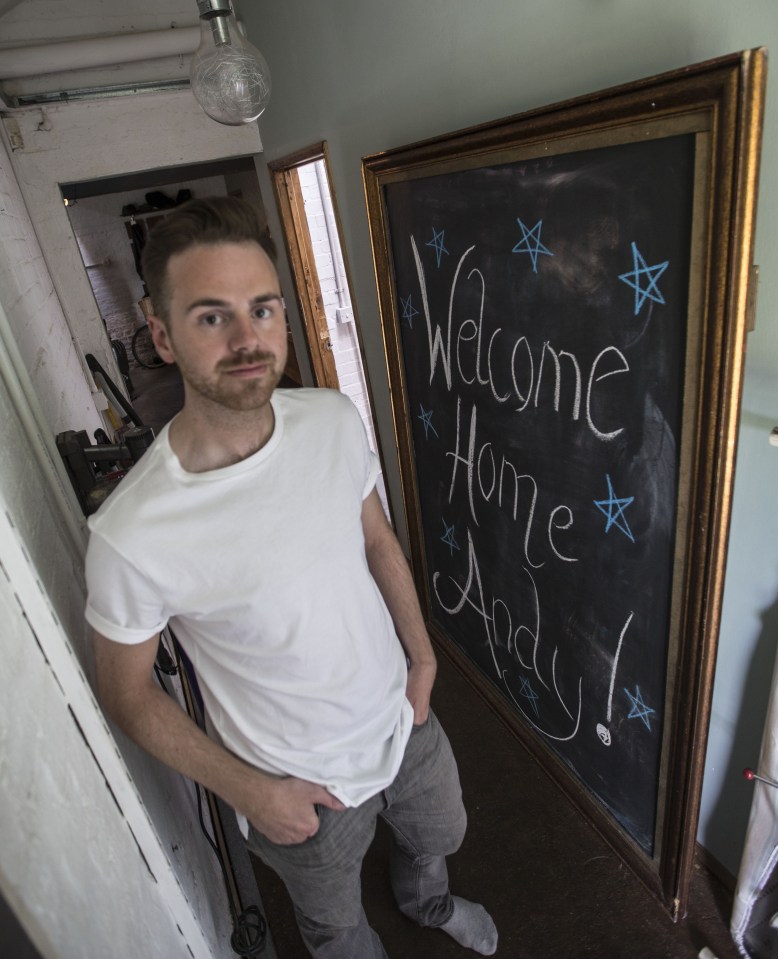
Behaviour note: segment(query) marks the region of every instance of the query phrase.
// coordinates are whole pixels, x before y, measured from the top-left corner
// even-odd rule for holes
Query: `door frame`
[[[315,385],[319,387],[340,388],[325,310],[308,227],[298,170],[302,166],[320,160],[324,160],[328,179],[331,183],[326,142],[321,142],[268,163],[274,193],[283,229],[284,241],[293,277],[296,295],[303,324],[308,354]],[[338,237],[342,247],[339,219],[333,196],[338,224]]]

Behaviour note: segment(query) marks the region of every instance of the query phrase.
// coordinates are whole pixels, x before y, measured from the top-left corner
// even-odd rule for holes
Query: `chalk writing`
[[[526,336],[517,337],[510,350],[501,342],[500,356],[509,358],[506,368],[498,371],[500,386],[496,383],[492,357],[495,342],[501,329],[492,332],[484,361],[483,334],[485,285],[482,271],[475,269],[468,274],[467,279],[476,278],[480,302],[478,322],[469,317],[462,320],[457,329],[457,371],[462,384],[488,386],[491,397],[501,404],[513,398],[519,402],[515,412],[523,412],[531,404],[536,410],[541,406],[543,398],[550,396],[555,412],[559,412],[562,392],[571,392],[563,373],[562,359],[566,361],[572,380],[572,398],[568,413],[573,421],[579,421],[582,396],[582,375],[581,366],[575,354],[567,350],[556,350],[548,340],[541,344],[537,370],[532,349]],[[452,391],[452,329],[458,282],[465,259],[476,248],[470,245],[457,262],[449,293],[445,332],[439,324],[433,326],[424,268],[413,236],[410,240],[421,292],[423,313],[425,317],[430,364],[429,383],[433,383],[439,364],[448,390]],[[622,426],[604,431],[595,423],[593,411],[596,402],[606,405],[603,397],[597,396],[596,385],[607,379],[628,373],[629,365],[625,356],[616,346],[610,345],[601,350],[591,362],[584,400],[586,424],[596,438],[607,443],[613,440],[624,430]],[[472,370],[463,369],[461,346],[470,342],[475,342]],[[541,392],[549,364],[551,371],[553,390]]]
[[[611,735],[609,727],[612,717],[612,708],[616,674],[619,658],[626,633],[632,620],[634,613],[631,611],[620,634],[618,643],[612,666],[610,684],[607,703],[606,720],[606,725],[602,724],[598,724],[596,728],[597,733],[601,740],[606,745],[611,745]]]
[[[435,595],[442,608],[450,615],[457,616],[467,607],[475,609],[491,654],[496,676],[513,702],[531,725],[548,738],[561,741],[573,739],[578,732],[581,716],[582,694],[582,679],[578,679],[576,715],[571,711],[561,694],[556,679],[558,647],[554,648],[551,663],[551,683],[545,678],[541,658],[542,639],[541,634],[540,605],[536,584],[528,569],[523,570],[531,585],[531,625],[522,622],[514,629],[509,602],[503,597],[492,597],[490,605],[486,600],[480,568],[471,531],[467,531],[467,570],[464,586],[456,576],[448,575],[448,587],[440,583],[441,575],[439,571],[434,572],[432,579]],[[549,706],[546,712],[555,711],[554,723],[543,726],[529,714],[517,697],[526,699],[526,677],[519,677],[519,689],[514,689],[516,678],[510,663],[515,660],[524,668],[530,670],[548,693]],[[499,611],[507,618],[507,630],[500,639],[496,625]],[[569,728],[562,734],[554,732],[561,719]],[[533,698],[531,703],[533,714],[539,715],[538,700]],[[442,596],[443,588],[454,597],[453,604]]]
[[[518,520],[521,488],[529,492],[523,541],[525,558],[529,565],[535,568],[543,565],[543,561],[533,562],[529,555],[529,541],[532,533],[538,496],[537,481],[528,473],[519,472],[515,465],[503,455],[498,469],[492,442],[481,444],[476,454],[477,438],[477,407],[473,405],[470,418],[467,446],[460,445],[460,420],[461,402],[458,396],[456,406],[456,431],[453,450],[447,451],[445,455],[452,460],[451,481],[449,486],[448,501],[453,502],[460,464],[463,469],[470,515],[475,525],[479,525],[476,502],[489,503],[494,497],[499,508],[505,511],[514,522]],[[568,506],[560,504],[551,509],[546,527],[548,542],[554,555],[558,558],[570,562],[576,561],[574,557],[565,555],[559,550],[552,534],[553,529],[568,530],[573,526],[573,514]],[[557,513],[566,515],[567,522],[555,523]]]

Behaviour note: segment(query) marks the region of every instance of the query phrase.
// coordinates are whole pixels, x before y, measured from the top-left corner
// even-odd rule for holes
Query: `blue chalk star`
[[[594,501],[595,505],[605,516],[607,520],[605,531],[607,534],[614,525],[619,529],[634,543],[635,539],[624,514],[625,509],[633,503],[634,497],[619,498],[615,496],[610,476],[606,474],[609,496],[608,500]]]
[[[433,415],[433,410],[426,411],[423,406],[419,403],[420,413],[417,418],[421,420],[423,424],[425,432],[425,438],[429,438],[429,431],[431,430],[434,435],[438,437],[438,433],[432,424],[431,419]]]
[[[633,270],[620,275],[617,277],[635,290],[635,298],[634,315],[638,315],[640,310],[647,299],[664,305],[665,301],[657,285],[657,281],[669,266],[669,260],[649,267],[633,240],[631,245],[633,256]]]
[[[523,237],[512,249],[512,253],[527,253],[531,257],[533,272],[537,274],[537,263],[539,255],[555,256],[540,240],[540,234],[543,220],[538,221],[531,229],[526,226],[520,218],[516,219],[522,231]]]
[[[520,695],[528,699],[536,715],[539,716],[538,702],[539,698],[538,694],[534,690],[529,679],[521,675],[520,679],[521,683],[521,687],[519,691]]]
[[[650,715],[656,713],[654,709],[649,707],[644,701],[638,685],[636,685],[634,694],[625,688],[624,691],[628,697],[632,705],[631,710],[627,718],[629,719],[640,718],[646,727],[651,730]]]
[[[440,539],[449,546],[451,554],[453,555],[453,550],[455,549],[459,550],[460,548],[456,541],[454,531],[454,525],[449,526],[443,519],[444,534]]]
[[[419,314],[412,304],[412,295],[409,295],[406,300],[401,297],[402,311],[402,318],[407,322],[410,329],[413,329],[413,317]]]
[[[449,254],[449,252],[444,245],[444,230],[436,231],[433,227],[433,238],[425,244],[434,248],[436,253],[437,263],[438,269],[440,266],[443,253]]]

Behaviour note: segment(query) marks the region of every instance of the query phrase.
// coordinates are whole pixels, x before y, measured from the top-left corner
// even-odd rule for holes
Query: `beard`
[[[178,358],[178,365],[183,379],[189,388],[201,397],[227,410],[245,412],[260,409],[268,403],[281,378],[283,370],[278,368],[276,358],[272,353],[258,353],[242,356],[237,360],[221,361],[212,374],[205,374],[195,369],[185,360]],[[266,362],[270,368],[261,377],[242,380],[231,376],[229,371]]]

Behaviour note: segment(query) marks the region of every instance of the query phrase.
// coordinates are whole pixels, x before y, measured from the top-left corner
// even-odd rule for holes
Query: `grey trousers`
[[[377,934],[369,927],[361,902],[361,864],[375,833],[377,815],[383,817],[391,827],[393,838],[390,863],[390,882],[400,910],[422,926],[440,926],[450,918],[453,906],[449,890],[445,856],[454,853],[460,846],[467,825],[456,764],[448,739],[432,712],[426,723],[413,729],[400,770],[390,786],[360,806],[337,812],[320,806],[320,828],[314,836],[299,845],[277,845],[251,827],[248,842],[249,848],[283,879],[291,898],[302,938],[314,959],[388,959]]]

